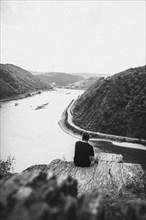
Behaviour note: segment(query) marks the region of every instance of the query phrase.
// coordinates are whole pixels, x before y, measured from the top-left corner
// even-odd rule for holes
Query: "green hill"
[[[30,92],[40,90],[47,90],[51,88],[52,87],[42,82],[35,76],[34,76],[29,72],[17,66],[10,64],[0,64],[0,98],[8,98],[13,96]]]
[[[65,86],[71,83],[72,83],[85,79],[81,76],[75,75],[59,72],[51,72],[49,73],[43,73],[39,75],[36,75],[36,77],[37,77],[43,82],[51,84],[53,83],[58,86]]]
[[[132,68],[127,70],[109,77],[108,77],[99,84],[98,81],[96,82],[90,87],[85,92],[78,100],[73,110],[73,120],[75,124],[85,129],[110,134],[146,139],[146,66],[142,66],[144,67]]]

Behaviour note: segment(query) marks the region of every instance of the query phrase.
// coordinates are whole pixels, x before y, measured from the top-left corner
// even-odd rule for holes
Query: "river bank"
[[[40,91],[36,90],[38,91],[28,92],[23,94],[15,95],[11,97],[7,98],[4,98],[0,99],[0,104],[4,102],[12,101],[22,99],[31,97],[37,95],[41,94],[42,92],[51,91],[55,89],[51,89],[49,90],[38,90]]]
[[[146,140],[144,140],[133,138],[119,136],[104,134],[97,132],[95,132],[87,131],[90,135],[90,140],[93,141],[105,141],[109,142],[109,141],[116,145],[116,144],[121,146],[122,145],[123,147],[140,149],[142,150],[146,150]],[[59,122],[60,127],[67,133],[73,136],[77,137],[81,137],[82,133],[86,131],[86,130],[83,129],[75,125],[72,120],[72,110],[74,102],[74,100],[71,101],[71,102],[62,114],[61,120]]]

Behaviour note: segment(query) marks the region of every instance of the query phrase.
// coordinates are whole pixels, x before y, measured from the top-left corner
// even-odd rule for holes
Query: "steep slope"
[[[81,76],[77,76],[70,74],[63,73],[59,72],[53,72],[51,73],[44,73],[40,75],[36,75],[40,80],[46,83],[50,83],[49,84],[53,83],[58,86],[66,86],[68,84],[76,82],[85,79]]]
[[[42,82],[36,77],[34,76],[29,72],[17,66],[10,64],[0,64],[0,98],[4,98],[11,97],[15,95],[22,94],[33,91],[38,90],[42,90],[46,89],[46,90],[51,88],[52,87]]]
[[[73,110],[73,116],[74,123],[83,128],[88,130],[117,135],[133,137],[138,138],[142,138],[146,139],[146,66],[142,66],[144,67],[132,68],[107,78],[100,84],[99,83],[95,83],[80,97],[75,106]]]

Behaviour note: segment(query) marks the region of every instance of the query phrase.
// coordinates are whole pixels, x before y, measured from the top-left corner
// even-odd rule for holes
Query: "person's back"
[[[80,141],[76,142],[75,149],[74,162],[76,166],[83,167],[89,167],[91,164],[91,160],[92,162],[91,157],[93,160],[94,156],[94,153],[92,145],[91,146],[88,142],[89,138],[89,134],[87,133],[83,133],[82,141]]]

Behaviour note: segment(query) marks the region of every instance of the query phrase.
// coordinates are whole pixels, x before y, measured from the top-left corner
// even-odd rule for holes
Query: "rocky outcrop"
[[[98,157],[98,163],[95,163],[94,166],[87,168],[81,168],[74,166],[73,162],[62,161],[58,159],[53,161],[47,166],[43,165],[33,166],[28,169],[29,171],[35,169],[44,171],[51,172],[56,175],[62,180],[69,175],[74,178],[78,180],[78,194],[79,196],[85,193],[91,192],[98,189],[102,194],[104,198],[105,206],[105,219],[123,219],[126,214],[127,210],[128,204],[131,200],[144,199],[146,195],[145,189],[145,185],[144,172],[139,164],[122,163],[122,155],[99,153],[97,159]]]
[[[58,159],[53,161],[48,165],[36,165],[27,169],[22,173],[9,178],[8,180],[3,179],[0,183],[0,199],[1,219],[14,220],[20,219],[25,220],[25,219],[46,220],[50,219],[57,220],[84,220],[88,219],[97,220],[130,220],[134,219],[136,220],[145,219],[146,215],[145,186],[144,173],[140,165],[136,164],[127,164],[122,162],[122,155],[99,153],[97,161],[92,167],[84,168],[75,167],[73,162],[62,161]]]
[[[36,169],[46,171],[50,171],[61,179],[65,178],[69,175],[74,178],[78,180],[79,188],[78,186],[79,194],[80,195],[83,193],[92,191],[95,187],[99,189],[107,194],[113,190],[114,194],[119,193],[131,192],[136,191],[142,194],[144,193],[144,173],[141,167],[142,166],[138,164],[122,163],[122,155],[99,153],[98,156],[98,163],[96,163],[92,166],[88,168],[84,168],[76,167],[73,162],[62,161],[58,159],[53,161],[47,166],[39,165],[41,166],[30,167],[28,170]]]
[[[104,220],[104,212],[102,203],[103,203],[102,199],[101,194],[96,191],[86,195],[82,195],[79,199],[77,196],[77,181],[69,177],[62,181],[59,180],[54,176],[41,171],[34,171],[30,172],[26,172],[20,175],[16,175],[8,180],[4,181],[4,179],[0,184],[0,219],[3,220],[79,220],[83,219],[88,220]]]

